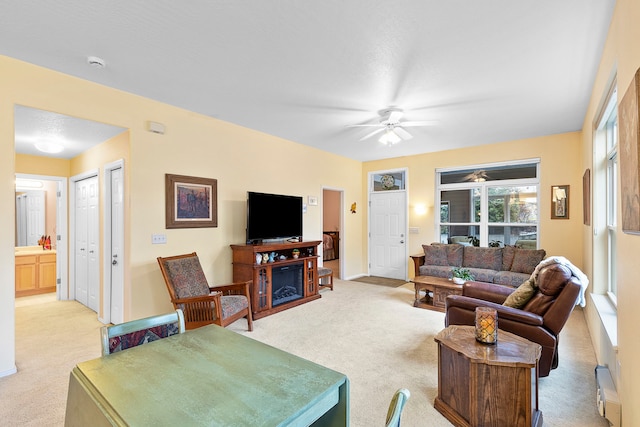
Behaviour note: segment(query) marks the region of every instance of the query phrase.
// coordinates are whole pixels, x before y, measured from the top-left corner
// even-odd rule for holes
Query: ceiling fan
[[[485,182],[489,177],[486,171],[484,170],[477,170],[463,177],[462,181]]]
[[[375,124],[361,124],[349,125],[346,127],[374,127],[378,128],[359,139],[362,141],[368,139],[378,134],[382,133],[378,141],[388,145],[392,145],[404,140],[408,140],[413,137],[404,127],[430,126],[436,123],[433,121],[399,121],[403,115],[403,109],[392,107],[379,111],[379,123]]]

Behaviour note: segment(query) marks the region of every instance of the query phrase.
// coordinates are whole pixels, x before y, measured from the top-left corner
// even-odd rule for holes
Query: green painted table
[[[65,426],[127,425],[132,426],[310,426],[347,426],[349,422],[349,380],[345,375],[322,366],[215,325],[210,325],[86,362],[79,363],[71,372],[68,393]]]

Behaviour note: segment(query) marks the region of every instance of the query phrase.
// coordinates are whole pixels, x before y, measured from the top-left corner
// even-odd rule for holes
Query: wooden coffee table
[[[411,280],[415,287],[415,296],[414,307],[424,308],[444,312],[445,310],[445,303],[447,295],[461,295],[463,285],[459,285],[454,283],[450,280],[443,278],[431,276],[416,276]]]

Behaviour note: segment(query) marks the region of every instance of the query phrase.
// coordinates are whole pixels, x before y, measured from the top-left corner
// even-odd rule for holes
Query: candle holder
[[[497,312],[495,309],[484,307],[476,307],[475,328],[475,337],[477,341],[483,344],[497,344],[498,333]]]

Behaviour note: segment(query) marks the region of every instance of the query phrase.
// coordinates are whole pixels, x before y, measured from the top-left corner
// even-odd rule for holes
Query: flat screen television
[[[246,239],[248,244],[256,244],[266,240],[289,239],[295,239],[302,240],[303,216],[303,200],[301,196],[296,196],[251,192],[247,192],[247,216]]]

